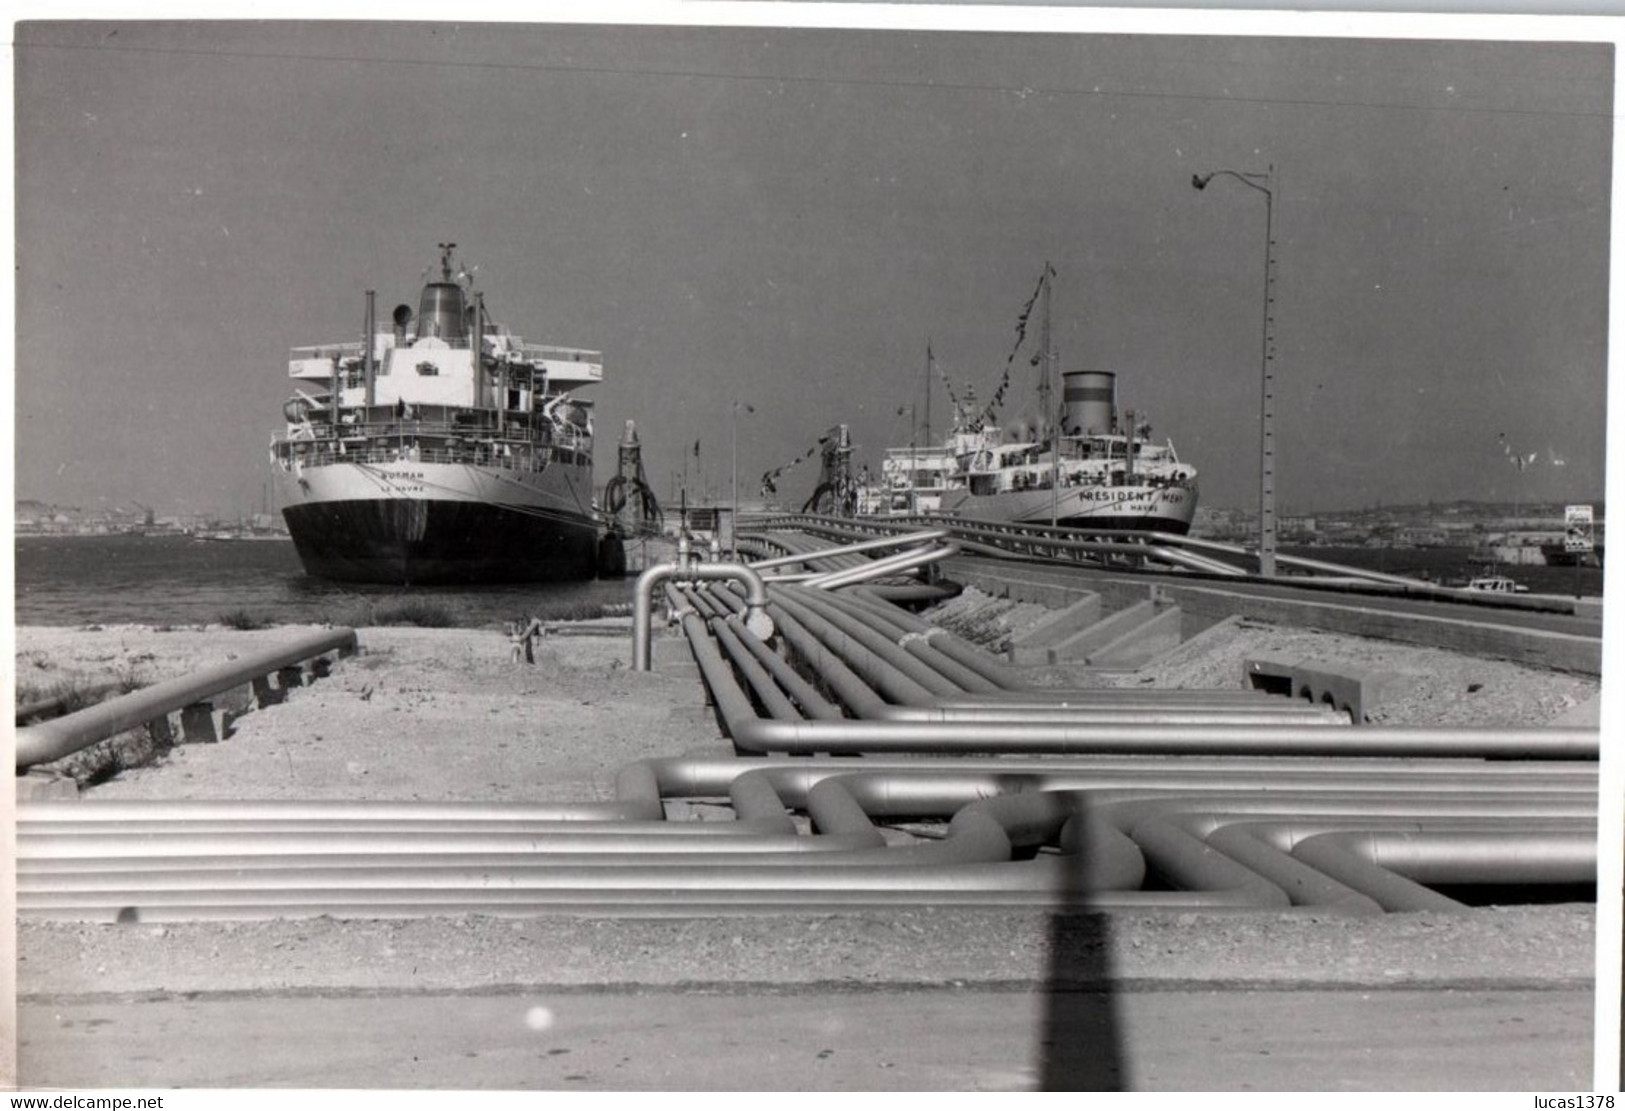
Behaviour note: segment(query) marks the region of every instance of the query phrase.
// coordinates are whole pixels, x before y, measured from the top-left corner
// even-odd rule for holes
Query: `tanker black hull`
[[[1061,527],[1097,530],[1155,531],[1184,536],[1189,532],[1190,522],[1179,517],[1136,516],[1092,516],[1058,519],[1057,525]],[[1046,519],[1042,524],[1049,524]]]
[[[598,568],[598,531],[591,519],[550,513],[544,516],[474,501],[396,498],[309,502],[284,508],[283,515],[306,572],[314,577],[347,582],[407,585],[466,584],[582,580],[594,578]]]

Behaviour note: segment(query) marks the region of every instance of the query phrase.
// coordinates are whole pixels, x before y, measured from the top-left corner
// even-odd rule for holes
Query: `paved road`
[[[32,1001],[20,1007],[20,1068],[23,1087],[130,1087],[712,1090],[986,1090],[1123,1087],[1152,1090],[1573,1090],[1590,1088],[1593,996],[1588,990],[1148,991],[1113,996],[933,987],[874,991],[752,991],[702,996],[677,992],[519,992],[321,997],[266,996]]]

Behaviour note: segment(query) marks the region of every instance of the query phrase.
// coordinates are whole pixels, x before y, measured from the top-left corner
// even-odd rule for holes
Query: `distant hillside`
[[[18,499],[15,503],[15,515],[19,517],[64,514],[75,514],[83,512],[79,507],[57,505],[50,503],[29,499]]]

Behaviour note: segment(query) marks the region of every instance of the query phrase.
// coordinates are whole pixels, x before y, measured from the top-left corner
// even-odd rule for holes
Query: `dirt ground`
[[[538,643],[534,664],[510,663],[510,643],[501,631],[465,629],[368,628],[358,631],[359,652],[284,701],[234,719],[222,744],[180,744],[152,766],[128,770],[90,789],[91,797],[117,799],[368,799],[585,801],[610,798],[617,769],[652,754],[674,754],[720,742],[691,668],[631,672],[629,624],[600,624],[606,635],[553,635]],[[241,632],[216,626],[200,630],[26,628],[18,631],[19,679],[48,687],[63,677],[87,683],[134,673],[145,683],[180,676],[307,631],[300,626]]]

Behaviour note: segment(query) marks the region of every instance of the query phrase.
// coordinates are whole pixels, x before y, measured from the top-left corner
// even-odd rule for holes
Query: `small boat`
[[[1479,576],[1469,580],[1463,589],[1474,593],[1513,594],[1528,593],[1528,587],[1506,576]]]

